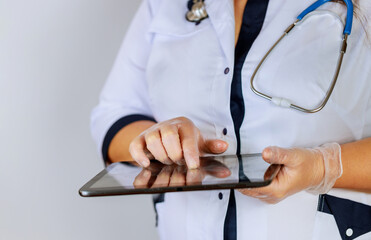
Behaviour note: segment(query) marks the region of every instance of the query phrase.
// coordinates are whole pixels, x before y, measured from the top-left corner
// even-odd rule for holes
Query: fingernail
[[[221,141],[217,142],[216,147],[219,149],[223,149],[227,147],[227,143],[225,142],[219,142]]]
[[[148,167],[149,165],[149,161],[145,160],[142,160],[140,163],[142,167]]]
[[[264,154],[263,152],[265,158],[271,158],[272,157],[272,153],[271,149],[268,148],[264,150]]]

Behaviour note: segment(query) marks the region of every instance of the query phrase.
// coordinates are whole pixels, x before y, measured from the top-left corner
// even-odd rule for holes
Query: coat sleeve
[[[108,147],[111,141],[117,132],[125,126],[135,121],[142,120],[149,120],[154,121],[150,107],[145,73],[148,56],[151,48],[151,40],[148,31],[153,15],[150,3],[147,1],[143,1],[134,18],[125,37],[112,69],[101,93],[99,103],[93,110],[91,116],[91,131],[93,138],[102,154],[103,159],[107,162],[108,154]]]

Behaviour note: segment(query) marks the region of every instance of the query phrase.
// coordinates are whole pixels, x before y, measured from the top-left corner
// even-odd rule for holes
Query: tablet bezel
[[[90,188],[111,170],[110,169],[114,168],[117,164],[130,164],[127,162],[117,162],[112,164],[103,170],[94,177],[84,185],[80,188],[79,192],[80,196],[85,197],[113,196],[122,195],[145,194],[153,194],[171,192],[195,191],[206,190],[236,189],[241,188],[256,188],[261,187],[268,186],[276,176],[282,166],[275,164],[267,166],[267,170],[271,166],[272,175],[267,179],[263,181],[246,182],[232,183],[224,183],[208,185],[195,185],[173,186],[162,187],[129,189],[122,186],[109,187],[97,188]],[[130,165],[133,167],[137,167],[138,166]],[[251,153],[246,155],[252,155]]]

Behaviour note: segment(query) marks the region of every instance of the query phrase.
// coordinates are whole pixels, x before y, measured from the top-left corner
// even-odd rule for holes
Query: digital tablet
[[[102,171],[83,186],[79,191],[80,195],[84,197],[120,195],[139,194],[148,194],[169,192],[222,189],[263,187],[269,185],[279,171],[281,165],[270,165],[263,160],[260,154],[248,154],[246,155],[201,157],[200,162],[200,167],[197,169],[189,169],[185,166],[179,165],[165,165],[155,160],[152,160],[150,166],[146,168],[141,168],[130,162],[120,162],[112,164]]]

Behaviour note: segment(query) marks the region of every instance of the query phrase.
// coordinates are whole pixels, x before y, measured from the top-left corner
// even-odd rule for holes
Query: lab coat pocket
[[[211,98],[209,93],[213,91],[213,82],[218,69],[224,75],[223,70],[220,66],[224,59],[220,46],[217,34],[211,24],[210,19],[206,18],[198,25],[185,19],[185,15],[188,10],[187,5],[187,1],[171,0],[163,0],[153,19],[148,32],[152,45],[146,68],[146,77],[151,108],[157,121],[161,121],[180,116],[184,116],[195,119],[202,117],[198,114],[204,110],[209,113],[210,106],[209,101]],[[199,109],[196,113],[193,109]]]
[[[320,195],[319,200],[314,231],[313,239],[319,240],[324,239],[328,240],[343,239],[341,240],[350,239],[355,239],[359,240],[364,239],[371,239],[371,206],[357,202],[332,196],[327,194],[323,195]]]

